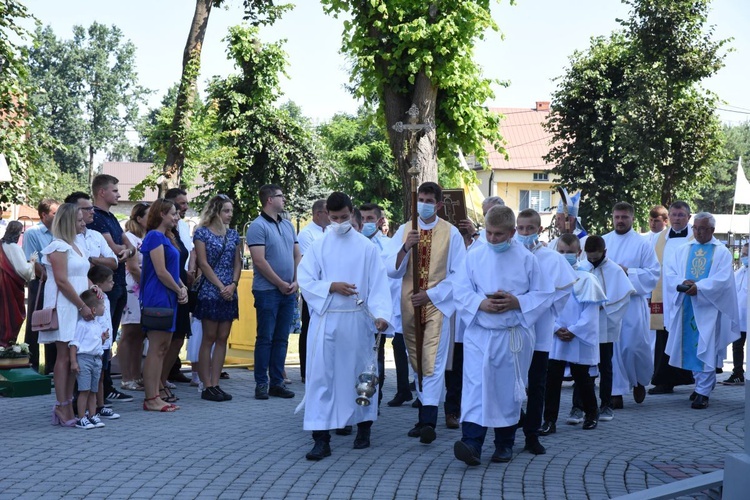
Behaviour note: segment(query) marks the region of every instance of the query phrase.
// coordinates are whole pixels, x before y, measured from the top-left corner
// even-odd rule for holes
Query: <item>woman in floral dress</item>
[[[201,398],[212,401],[222,401],[231,400],[231,396],[219,387],[220,376],[226,355],[227,343],[233,321],[239,317],[237,289],[242,268],[240,238],[237,231],[228,227],[233,215],[233,202],[228,196],[221,194],[210,199],[202,214],[200,222],[194,236],[195,249],[198,265],[203,275],[202,281],[198,286],[197,302],[193,315],[202,321],[203,335],[199,353],[199,373],[203,388]]]

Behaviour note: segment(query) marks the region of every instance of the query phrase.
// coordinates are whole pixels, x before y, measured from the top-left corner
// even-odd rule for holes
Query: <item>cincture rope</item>
[[[525,387],[523,381],[523,375],[521,372],[520,362],[519,357],[523,347],[523,332],[518,330],[516,327],[509,327],[509,344],[510,350],[513,356],[515,373],[514,390],[514,400],[517,402],[522,402],[525,396]]]

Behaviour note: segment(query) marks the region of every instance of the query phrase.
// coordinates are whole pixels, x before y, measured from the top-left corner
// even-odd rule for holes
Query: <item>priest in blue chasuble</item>
[[[707,409],[711,392],[716,383],[716,367],[722,363],[727,346],[740,336],[739,316],[733,277],[733,257],[729,250],[713,236],[715,228],[715,218],[707,212],[695,214],[693,226],[695,240],[678,248],[672,259],[665,263],[665,302],[669,300],[668,317],[664,319],[670,334],[665,352],[670,356],[670,365],[693,371],[695,387],[692,397],[692,409]]]

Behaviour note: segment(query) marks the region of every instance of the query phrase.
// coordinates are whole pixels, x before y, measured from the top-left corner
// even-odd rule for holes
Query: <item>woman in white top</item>
[[[140,251],[142,240],[146,233],[146,224],[150,203],[140,202],[133,207],[129,220],[125,224],[125,235],[136,250],[135,255],[126,260],[126,279],[127,301],[121,320],[122,334],[118,344],[118,355],[122,372],[121,387],[126,390],[143,390],[141,371],[141,362],[144,338],[144,334],[141,325],[141,313],[139,300],[141,269],[142,269],[143,255]]]
[[[73,339],[79,314],[87,321],[94,320],[94,313],[78,296],[90,286],[87,277],[90,266],[87,250],[76,245],[76,235],[86,230],[83,215],[77,204],[63,203],[58,209],[52,226],[53,242],[42,250],[42,260],[47,272],[45,287],[44,303],[47,308],[56,306],[59,329],[39,332],[39,344],[56,343],[57,357],[54,369],[54,382],[57,401],[53,409],[52,423],[74,428],[76,422],[71,404],[75,379],[70,373],[70,363],[69,342]]]
[[[0,240],[0,294],[5,298],[0,303],[0,346],[5,347],[16,340],[26,314],[24,303],[24,285],[34,277],[34,264],[36,260],[36,255],[32,256],[31,262],[27,262],[24,252],[17,243],[23,228],[22,224],[16,220],[7,224],[6,232]]]

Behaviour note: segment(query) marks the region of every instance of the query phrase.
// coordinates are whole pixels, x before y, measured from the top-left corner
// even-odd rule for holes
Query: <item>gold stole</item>
[[[451,225],[439,217],[437,223],[432,230],[420,230],[419,250],[419,288],[427,290],[434,287],[446,278],[447,272],[448,255],[450,246]],[[423,326],[422,366],[423,376],[433,376],[438,347],[442,331],[443,315],[431,302],[421,308],[422,312],[420,320]],[[406,273],[403,279],[401,307],[403,333],[411,364],[415,371],[417,367],[416,348],[416,339],[414,325],[414,309],[411,303],[411,298],[413,291],[413,264],[411,255],[407,255],[408,261]],[[405,242],[408,231],[403,232],[403,241]],[[408,221],[406,227],[411,227]]]
[[[660,277],[651,295],[650,304],[650,329],[655,330],[664,330],[663,303],[663,278],[664,268],[663,255],[667,240],[667,236],[670,228],[668,227],[659,234],[655,248],[655,252],[660,265]],[[694,239],[692,235],[685,241],[690,241]]]

